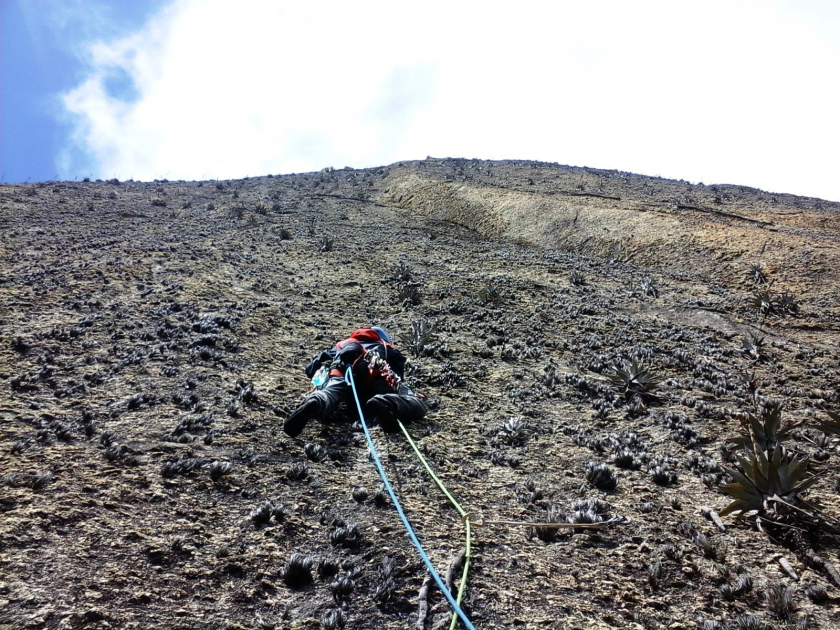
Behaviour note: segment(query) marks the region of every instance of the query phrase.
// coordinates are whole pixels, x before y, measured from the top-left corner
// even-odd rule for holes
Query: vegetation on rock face
[[[832,627],[839,587],[837,522],[840,366],[834,330],[840,314],[840,205],[731,186],[702,186],[617,172],[525,162],[432,159],[373,169],[348,169],[224,182],[69,182],[0,186],[0,597],[9,627],[176,627],[189,619],[206,627],[403,629],[417,619],[426,570],[414,552],[375,469],[352,405],[308,426],[297,440],[284,435],[281,423],[311,386],[302,366],[358,325],[383,325],[409,360],[404,377],[432,411],[408,429],[432,467],[473,517],[473,545],[465,608],[477,627],[748,628]],[[436,566],[457,585],[462,526],[402,437],[372,428],[373,439],[403,507]],[[426,587],[425,627],[446,626],[450,617],[440,592]],[[608,521],[606,531],[583,527]],[[499,519],[524,525],[489,525]]]
[[[781,401],[769,401],[763,406],[756,404],[758,412],[747,412],[738,416],[741,425],[744,432],[736,437],[730,438],[729,443],[736,447],[753,451],[758,450],[768,453],[773,451],[785,440],[789,437],[789,429],[782,427],[782,415],[783,405]]]
[[[721,515],[736,513],[742,518],[752,520],[758,529],[775,541],[793,547],[808,565],[820,570],[840,588],[840,574],[831,562],[818,555],[814,548],[823,532],[840,533],[840,521],[826,515],[816,501],[805,499],[805,494],[820,478],[813,469],[810,458],[794,452],[784,443],[790,437],[790,431],[782,427],[782,404],[777,401],[770,401],[762,407],[758,402],[758,393],[754,392],[755,406],[759,413],[747,413],[741,420],[745,433],[729,441],[744,453],[731,467],[723,467],[733,482],[721,485],[721,490],[734,500],[721,511]],[[781,603],[790,599],[790,593],[772,595],[770,607],[782,619],[791,616],[794,610],[793,605]],[[827,426],[823,420],[820,426]]]
[[[747,514],[753,513],[760,529],[763,523],[775,524],[780,522],[780,513],[786,507],[796,507],[807,504],[800,495],[818,479],[814,476],[804,477],[808,472],[809,460],[800,459],[785,450],[783,446],[777,445],[769,456],[765,450],[748,451],[745,457],[739,460],[733,468],[725,467],[726,472],[734,479],[733,483],[722,485],[722,491],[736,499],[721,512],[722,516],[737,511]]]
[[[287,585],[294,589],[299,589],[312,582],[313,578],[311,572],[314,562],[312,557],[297,553],[293,553],[286,564],[279,570],[279,575]]]
[[[585,471],[587,481],[594,486],[603,490],[611,490],[615,489],[617,482],[615,475],[608,465],[594,462],[588,462]]]
[[[635,395],[644,396],[652,396],[652,392],[659,386],[660,380],[649,367],[640,365],[634,358],[629,365],[615,366],[606,376],[617,391],[626,398],[630,398]]]

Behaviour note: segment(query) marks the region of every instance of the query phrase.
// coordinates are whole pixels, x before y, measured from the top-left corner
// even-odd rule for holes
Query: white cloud
[[[840,199],[840,184],[833,179],[839,168],[840,127],[834,116],[840,88],[834,78],[840,63],[840,43],[826,23],[840,24],[840,14],[828,5],[799,12],[797,3],[737,2],[521,2],[517,4],[360,2],[281,3],[270,0],[177,0],[137,32],[115,41],[101,41],[89,48],[90,71],[86,80],[64,96],[65,107],[77,120],[76,145],[94,156],[98,176],[142,179],[231,177],[318,169],[324,166],[371,166],[430,156],[534,159],[655,174],[694,181],[737,183],[773,190]],[[125,103],[107,91],[116,69],[129,74],[138,99]],[[80,166],[68,159],[62,175],[73,177]]]

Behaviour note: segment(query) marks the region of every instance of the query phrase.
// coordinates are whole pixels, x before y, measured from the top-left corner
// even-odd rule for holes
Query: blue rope
[[[460,618],[468,630],[476,630],[441,579],[421,545],[398,500],[389,482],[374,445],[368,428],[366,424],[355,385],[352,367],[348,367],[345,373],[345,382],[351,387],[357,407],[362,427],[378,471],[404,525],[414,545],[433,578],[455,612]]]

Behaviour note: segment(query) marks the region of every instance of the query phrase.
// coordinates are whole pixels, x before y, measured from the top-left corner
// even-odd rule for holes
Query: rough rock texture
[[[838,517],[837,443],[814,432],[808,425],[840,407],[839,204],[733,186],[700,186],[618,172],[537,163],[430,160],[365,170],[342,170],[221,182],[70,182],[0,186],[0,628],[412,628],[425,572],[381,487],[352,410],[308,427],[297,441],[282,434],[282,420],[310,386],[301,369],[312,355],[360,324],[383,324],[411,357],[407,380],[433,407],[425,422],[408,427],[439,474],[474,518],[530,521],[623,517],[626,521],[596,535],[497,525],[477,529],[466,608],[477,628],[753,628],[738,615],[754,615],[771,627],[840,628],[838,595],[828,578],[744,523],[727,516],[722,532],[709,515],[729,502],[720,492],[725,440],[740,428],[734,413],[752,410],[751,379],[762,398],[783,398],[796,450],[810,454],[819,480],[809,495]],[[401,439],[373,429],[374,438],[406,511],[442,574],[462,547],[462,525]],[[623,396],[606,380],[613,367],[636,360],[662,380],[650,397]],[[788,585],[797,612],[783,620],[768,604],[768,589]],[[427,628],[449,627],[449,613],[440,593],[430,589]],[[838,539],[826,533],[817,546],[823,557],[838,563]],[[805,597],[808,585],[827,588],[828,600]],[[757,293],[769,299],[765,312],[751,303]],[[411,332],[425,323],[432,331],[423,339]]]

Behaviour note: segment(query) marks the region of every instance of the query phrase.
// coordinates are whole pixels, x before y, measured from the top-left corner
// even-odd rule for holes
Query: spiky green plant
[[[809,458],[800,459],[785,450],[781,444],[777,444],[769,457],[765,451],[759,448],[748,451],[746,457],[742,458],[732,467],[724,467],[726,471],[733,479],[733,483],[721,485],[722,492],[736,499],[721,511],[721,515],[739,512],[742,517],[750,514],[755,515],[757,524],[761,527],[761,521],[778,522],[785,512],[804,506],[813,510],[812,506],[799,496],[818,479],[815,475],[805,477],[809,471]]]
[[[776,302],[779,310],[790,315],[799,315],[799,302],[795,296],[787,292],[786,292],[776,297]]]
[[[782,443],[789,431],[781,429],[781,404],[775,404],[765,408],[761,422],[749,414],[743,423],[748,433],[736,441],[746,447],[746,455],[733,466],[724,470],[734,479],[732,483],[721,485],[721,490],[734,499],[720,514],[738,513],[740,517],[753,519],[758,529],[776,541],[792,546],[808,565],[820,569],[836,586],[840,587],[840,574],[830,561],[818,555],[813,546],[820,530],[827,529],[840,534],[840,521],[821,512],[817,505],[805,500],[802,495],[819,477],[811,471],[809,458],[800,458],[786,450]],[[830,414],[832,422],[840,420],[836,414]]]
[[[795,316],[799,314],[799,304],[797,298],[793,295],[787,292],[774,295],[769,292],[769,284],[765,286],[756,286],[748,302],[751,307],[757,310],[764,316],[786,314]]]
[[[749,301],[750,306],[754,308],[764,315],[776,314],[778,305],[775,298],[771,295],[769,291],[765,289],[756,289]]]
[[[758,413],[749,413],[739,419],[744,433],[728,440],[731,445],[749,450],[755,448],[769,454],[783,441],[789,437],[790,429],[782,426],[782,416],[783,404],[777,400],[759,409]]]
[[[768,284],[768,280],[767,275],[763,268],[758,264],[753,264],[750,269],[748,273],[748,279],[753,283],[757,285],[761,285]]]
[[[405,340],[406,344],[415,356],[421,356],[431,339],[431,336],[435,328],[435,324],[425,319],[419,319],[412,322],[412,334]]]
[[[645,295],[653,297],[658,297],[659,292],[657,288],[654,283],[653,279],[649,276],[645,276],[640,283],[640,288]]]
[[[793,596],[793,590],[785,584],[781,583],[775,583],[768,586],[766,592],[766,599],[768,608],[776,618],[783,620],[787,620],[793,617],[797,609],[797,606]]]
[[[743,339],[741,352],[754,360],[758,361],[763,358],[763,348],[765,344],[766,336],[750,331],[747,336]]]
[[[630,398],[635,395],[644,396],[652,396],[651,392],[659,386],[661,379],[652,372],[650,368],[639,365],[635,358],[630,365],[614,366],[611,372],[605,375],[616,390],[626,398]]]

